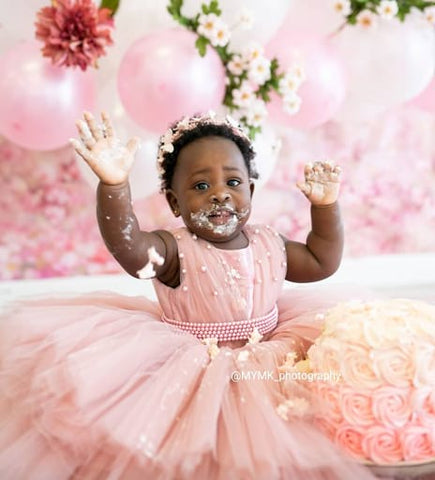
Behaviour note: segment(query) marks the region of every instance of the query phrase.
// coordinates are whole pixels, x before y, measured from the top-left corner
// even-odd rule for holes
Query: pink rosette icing
[[[357,345],[350,344],[346,346],[343,344],[342,363],[340,369],[345,383],[357,389],[369,389],[378,387],[382,385],[382,380],[378,377],[374,371],[369,349],[365,347]]]
[[[398,462],[435,460],[435,306],[417,301],[401,299],[371,302],[354,301],[338,304],[326,313],[323,331],[309,350],[306,362],[314,373],[333,370],[341,373],[341,377],[336,383],[326,384],[315,382],[309,384],[313,398],[315,422],[337,445],[354,458],[381,464],[392,464]]]
[[[411,383],[414,377],[415,372],[414,353],[399,346],[395,346],[387,349],[375,349],[371,354],[373,368],[378,378],[382,378],[384,381],[383,383],[389,384],[400,387],[408,387]]]
[[[366,427],[375,424],[376,420],[373,414],[372,402],[372,398],[370,394],[355,391],[351,388],[347,387],[343,387],[341,390],[340,401],[341,411],[345,421],[352,425],[362,426]]]
[[[430,428],[417,425],[407,425],[400,434],[400,439],[403,450],[404,459],[408,461],[422,461],[427,460],[435,456],[435,446],[432,438],[433,432],[433,428]]]
[[[321,418],[315,418],[314,421],[315,425],[322,431],[323,431],[328,438],[334,438],[338,429],[341,427],[340,423],[337,423],[327,417],[323,417]]]
[[[372,461],[379,464],[390,464],[399,462],[403,459],[402,448],[398,432],[393,429],[379,425],[375,425],[366,430],[363,435],[362,444],[363,456]]]
[[[320,372],[327,372],[331,371],[340,372],[341,364],[342,364],[341,359],[342,345],[340,341],[335,338],[329,337],[323,340],[322,348],[316,348],[316,344],[309,349],[310,355],[310,364],[313,370]]]
[[[386,386],[376,389],[373,393],[373,412],[375,417],[380,424],[388,427],[395,428],[402,427],[408,423],[411,419],[413,410],[412,407],[412,397],[409,389],[405,390],[390,386]]]
[[[343,425],[337,429],[335,436],[335,443],[343,449],[347,453],[354,458],[359,459],[364,458],[365,455],[363,450],[362,443],[364,439],[366,430],[362,427],[347,425]]]
[[[414,402],[416,407],[415,409],[418,414],[415,415],[418,419],[419,424],[432,426],[435,435],[435,389],[431,390],[427,389],[421,389],[421,390],[414,392]]]
[[[413,381],[416,387],[429,386],[435,386],[435,339],[432,343],[423,345],[419,345],[416,351],[415,356],[415,372],[414,376]]]
[[[341,406],[339,389],[332,385],[319,382],[314,382],[315,384],[314,388],[316,392],[315,398],[316,400],[317,418],[325,418],[334,424],[339,425],[343,420],[343,415]]]

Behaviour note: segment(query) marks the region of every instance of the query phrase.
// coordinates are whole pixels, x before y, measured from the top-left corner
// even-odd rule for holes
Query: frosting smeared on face
[[[215,234],[221,236],[229,236],[235,232],[239,224],[239,222],[249,214],[249,208],[246,208],[240,211],[235,210],[233,207],[225,206],[218,206],[214,205],[207,209],[203,209],[195,213],[190,213],[190,218],[197,228],[202,229],[206,229],[213,232]]]

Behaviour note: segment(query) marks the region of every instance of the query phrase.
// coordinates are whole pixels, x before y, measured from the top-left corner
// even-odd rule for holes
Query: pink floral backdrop
[[[94,193],[96,180],[85,164],[75,157],[67,139],[75,134],[74,122],[85,110],[107,110],[122,141],[137,134],[142,141],[130,179],[136,212],[144,230],[175,225],[159,189],[155,165],[158,136],[176,117],[211,108],[231,113],[256,136],[257,165],[261,175],[255,192],[253,221],[268,222],[290,238],[303,241],[309,229],[309,206],[295,186],[306,162],[329,158],[343,166],[344,174],[341,198],[346,234],[345,256],[435,251],[435,29],[435,4],[409,0],[417,8],[409,9],[399,2],[387,0],[273,0],[265,11],[263,0],[213,2],[198,0],[147,2],[140,0],[106,1],[78,0],[16,0],[0,28],[0,279],[35,278],[121,271],[106,250],[96,226]]]
[[[290,238],[303,239],[308,229],[309,209],[305,199],[294,186],[306,161],[328,157],[343,166],[344,176],[341,200],[345,223],[347,256],[435,251],[435,134],[435,116],[409,106],[382,116],[371,122],[355,125],[331,121],[308,132],[284,129],[279,133],[283,143],[280,155],[268,180],[255,194],[253,221],[269,222]],[[100,237],[95,218],[94,190],[84,178],[70,147],[50,152],[36,152],[21,148],[4,139],[0,145],[1,210],[0,239],[0,279],[31,278],[115,272],[122,271],[108,253]],[[175,225],[163,198],[158,192],[135,201],[135,207],[143,229]]]

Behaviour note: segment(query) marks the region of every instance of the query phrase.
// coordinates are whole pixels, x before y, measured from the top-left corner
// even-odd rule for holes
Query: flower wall
[[[129,179],[140,225],[146,230],[176,225],[160,193],[156,164],[158,139],[175,119],[211,109],[234,116],[253,138],[260,178],[255,189],[253,221],[271,223],[286,236],[303,241],[309,229],[309,204],[294,185],[302,176],[305,162],[330,159],[344,168],[341,199],[346,235],[345,256],[435,251],[435,1],[406,0],[275,0],[264,7],[264,0],[170,0],[158,2],[139,0],[17,0],[8,12],[8,21],[0,22],[0,267],[0,279],[34,278],[122,271],[106,251],[96,225],[94,195],[97,180],[85,163],[75,157],[68,138],[78,135],[74,124],[84,111],[108,111],[121,142],[137,135],[141,141]]]
[[[345,256],[435,251],[435,135],[435,116],[408,106],[379,117],[374,121],[354,124],[332,121],[307,132],[283,128],[278,132],[282,143],[281,151],[265,184],[259,183],[255,196],[253,220],[268,222],[290,238],[302,240],[308,231],[309,207],[305,198],[295,187],[296,179],[300,177],[305,162],[327,157],[342,165],[344,173],[341,201],[345,223],[346,239]],[[85,172],[69,147],[51,152],[28,151],[2,138],[0,145],[0,174],[2,194],[0,198],[0,278],[4,280],[18,278],[39,278],[70,275],[121,272],[120,268],[109,255],[99,235],[95,217],[94,188],[84,176]],[[135,208],[143,228],[153,228],[176,225],[161,194],[156,192],[135,201]],[[152,191],[155,185],[148,185],[143,178],[143,189]],[[258,162],[266,162],[264,155]]]

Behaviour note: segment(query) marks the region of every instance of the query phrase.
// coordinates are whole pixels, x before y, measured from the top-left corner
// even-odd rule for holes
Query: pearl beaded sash
[[[255,328],[262,336],[273,330],[276,326],[278,321],[278,310],[276,304],[267,315],[248,320],[237,321],[233,322],[210,323],[188,322],[178,321],[168,318],[163,312],[162,317],[162,321],[193,335],[202,340],[208,338],[214,338],[218,341],[222,341],[245,340],[249,339]]]

